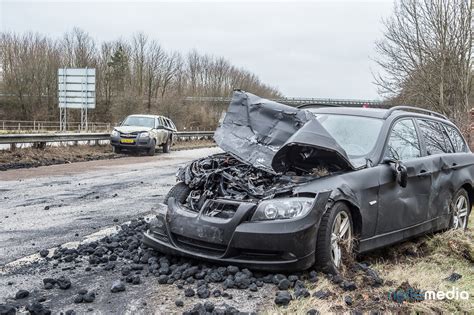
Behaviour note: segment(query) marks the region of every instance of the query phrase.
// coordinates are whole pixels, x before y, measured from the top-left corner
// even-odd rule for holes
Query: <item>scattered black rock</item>
[[[291,285],[291,284],[290,280],[285,278],[286,279],[282,279],[278,284],[278,289],[284,291],[289,289]]]
[[[462,275],[454,272],[455,273],[453,273],[449,276],[444,279],[451,282],[455,282],[462,278]]]
[[[306,298],[310,296],[310,293],[306,288],[302,288],[300,287],[295,289],[294,294],[296,299],[305,298]]]
[[[46,307],[42,304],[38,302],[33,302],[33,303],[28,305],[26,308],[27,311],[29,311],[30,315],[47,315],[51,314],[51,310]]]
[[[46,206],[45,205],[44,210],[49,210],[50,208],[50,206]]]
[[[110,290],[113,294],[114,293],[125,291],[125,285],[122,281],[118,280],[117,280],[113,282]]]
[[[292,298],[291,294],[287,291],[278,291],[274,301],[276,302],[274,303],[280,306],[283,305],[288,305],[292,299]]]
[[[345,295],[344,300],[346,304],[346,305],[351,306],[353,304],[353,300],[351,296],[346,296]]]
[[[186,288],[188,289],[185,289],[184,293],[186,297],[193,297],[195,295],[195,291],[191,288]]]
[[[64,276],[62,276],[57,279],[56,278],[56,283],[57,283],[60,289],[65,290],[69,289],[71,287],[71,283],[70,279]]]
[[[65,314],[66,315],[76,315],[76,312],[74,310],[70,309],[66,311]]]
[[[319,299],[327,299],[331,294],[331,292],[327,291],[326,291],[321,290],[317,291],[313,293],[313,297],[315,297]]]
[[[3,315],[15,315],[17,311],[16,307],[12,305],[6,304],[0,304],[0,314]]]
[[[308,310],[306,314],[309,315],[318,315],[321,313],[317,310],[315,309],[312,309]]]
[[[203,286],[198,287],[196,291],[199,298],[204,299],[208,298],[210,296],[210,292],[208,288],[207,287],[203,285]]]
[[[315,283],[318,281],[317,272],[313,270],[313,272],[312,270],[309,274],[309,279],[308,279],[310,282]]]
[[[207,311],[205,312],[212,313],[214,311],[215,307],[215,305],[211,302],[208,301],[204,303],[204,309]]]
[[[79,294],[75,296],[73,302],[74,300],[74,303],[78,304],[83,302],[84,298],[84,295],[80,294]]]
[[[184,306],[184,302],[181,300],[179,299],[175,301],[175,305],[178,307],[182,307]]]
[[[30,292],[26,290],[19,290],[15,295],[15,299],[23,299],[29,296]]]
[[[49,250],[45,249],[41,249],[43,250],[40,250],[39,255],[43,258],[47,257],[49,254]]]
[[[344,282],[340,283],[340,287],[345,291],[353,291],[358,288],[357,287],[354,282],[350,281],[342,281]]]

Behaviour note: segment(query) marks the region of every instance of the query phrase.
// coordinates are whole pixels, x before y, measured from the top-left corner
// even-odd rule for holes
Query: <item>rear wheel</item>
[[[167,204],[170,197],[173,197],[179,203],[185,203],[186,200],[189,195],[191,190],[185,183],[181,182],[180,182],[171,188],[171,189],[165,197],[164,199],[164,203]]]
[[[154,140],[152,140],[152,144],[150,148],[148,149],[147,154],[149,156],[154,156],[155,154],[156,141]]]
[[[453,198],[452,211],[453,209],[451,220],[451,229],[466,229],[468,224],[468,218],[471,207],[468,194],[465,189],[461,188],[456,193]]]
[[[163,144],[163,153],[168,153],[170,152],[171,144],[171,140],[169,136],[165,144]]]
[[[353,247],[353,226],[350,211],[346,204],[341,202],[337,202],[324,214],[319,227],[315,256],[316,266],[326,272],[335,274],[342,270],[344,266],[344,262],[348,256],[352,255]]]

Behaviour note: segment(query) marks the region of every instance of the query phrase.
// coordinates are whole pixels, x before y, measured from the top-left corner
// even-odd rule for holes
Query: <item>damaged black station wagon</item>
[[[295,108],[266,100],[242,91],[236,91],[228,110],[215,133],[215,141],[224,152],[194,161],[177,172],[178,182],[166,196],[167,209],[159,211],[144,239],[145,244],[165,253],[176,254],[221,263],[243,265],[249,268],[271,270],[303,270],[315,265],[328,272],[337,272],[343,264],[343,257],[346,252],[364,252],[401,241],[419,234],[451,228],[465,229],[473,200],[474,157],[456,126],[440,114],[416,108],[401,106],[385,109],[331,107],[319,108]]]

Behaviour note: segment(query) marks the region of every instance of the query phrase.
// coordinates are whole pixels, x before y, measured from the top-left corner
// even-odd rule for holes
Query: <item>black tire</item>
[[[113,152],[117,154],[121,154],[122,153],[122,149],[121,148],[117,146],[113,146]]]
[[[147,154],[149,156],[154,156],[155,154],[156,141],[154,140],[152,140],[152,144],[150,148],[148,149]]]
[[[453,209],[450,221],[450,226],[449,224],[450,229],[455,229],[459,228],[465,230],[469,224],[469,222],[468,222],[471,209],[472,205],[470,202],[469,196],[467,192],[464,188],[460,188],[454,195],[452,200],[453,204],[453,207],[456,207],[456,201],[463,197],[466,201],[467,213],[466,212],[465,222],[464,226],[456,227],[455,226],[454,219],[456,212],[454,208]]]
[[[184,203],[189,195],[191,190],[185,183],[181,182],[180,182],[171,188],[171,189],[167,194],[164,199],[164,203],[167,204],[170,197],[174,197],[176,201],[180,203]]]
[[[331,253],[331,237],[333,225],[336,218],[339,213],[344,212],[349,219],[351,233],[353,236],[353,223],[349,208],[344,202],[336,202],[323,216],[321,220],[318,232],[315,255],[315,266],[324,272],[332,274],[338,274],[344,267],[343,263],[337,268],[333,261]],[[343,256],[342,262],[344,262],[344,258]]]
[[[162,147],[163,149],[163,153],[169,153],[171,148],[171,140],[169,136],[165,144],[164,143]]]

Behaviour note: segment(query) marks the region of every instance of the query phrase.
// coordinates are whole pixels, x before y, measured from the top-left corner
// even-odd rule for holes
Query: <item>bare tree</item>
[[[379,55],[376,61],[382,68],[382,72],[375,76],[375,81],[381,94],[388,96],[396,103],[410,103],[443,112],[463,125],[467,122],[465,118],[469,107],[469,99],[471,80],[471,20],[472,10],[469,2],[465,0],[400,0],[395,3],[393,16],[384,21],[385,29],[384,38],[376,43],[376,49]]]

